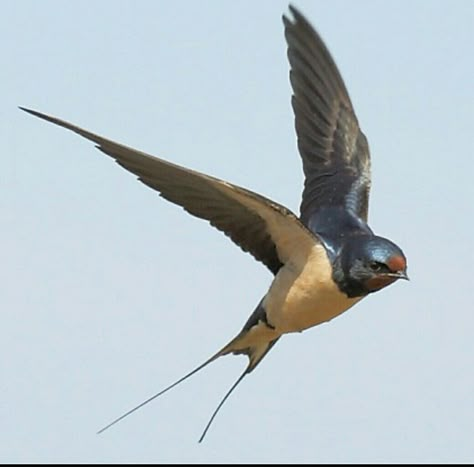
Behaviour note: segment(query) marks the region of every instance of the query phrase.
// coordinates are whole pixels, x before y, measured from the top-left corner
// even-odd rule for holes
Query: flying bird
[[[202,441],[221,407],[243,378],[254,370],[283,334],[301,331],[331,320],[350,308],[363,298],[401,279],[407,279],[407,260],[401,249],[392,241],[374,234],[367,222],[371,178],[369,149],[366,137],[361,130],[345,85],[336,65],[322,39],[308,21],[295,7],[290,5],[290,17],[283,15],[284,32],[287,44],[296,134],[305,178],[299,217],[283,206],[261,195],[225,181],[172,163],[110,140],[55,117],[21,107],[26,112],[72,131],[95,143],[97,148],[133,174],[167,200],[180,206],[192,215],[206,220],[226,235],[243,250],[265,265],[274,276],[271,285],[239,333],[226,345],[194,370],[105,426],[100,433],[185,380],[218,358],[228,354],[244,354],[249,358],[246,368],[222,399],[212,415],[201,436]]]

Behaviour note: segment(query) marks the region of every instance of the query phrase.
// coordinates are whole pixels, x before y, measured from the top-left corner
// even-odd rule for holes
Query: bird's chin
[[[369,292],[374,292],[379,290],[391,284],[400,278],[394,275],[388,275],[382,274],[373,277],[365,281],[364,285]]]

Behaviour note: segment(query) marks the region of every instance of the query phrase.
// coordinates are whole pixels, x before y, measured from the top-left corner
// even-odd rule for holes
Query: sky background
[[[102,435],[95,435],[98,429],[207,359],[239,331],[271,283],[272,274],[218,231],[167,202],[76,135],[20,112],[18,104],[61,117],[112,139],[256,191],[298,212],[303,179],[293,126],[287,60],[281,15],[288,10],[286,1],[71,1],[3,1],[0,19],[1,92],[0,121],[0,228],[0,462],[294,463],[299,462],[474,462],[474,329],[473,290],[474,112],[473,1],[294,1],[322,35],[341,70],[362,127],[369,140],[374,168],[369,221],[375,231],[400,245],[408,257],[410,282],[401,282],[369,297],[330,323],[282,339],[256,371],[247,377],[223,408],[202,445],[196,442],[217,403],[246,365],[245,357],[225,357]]]

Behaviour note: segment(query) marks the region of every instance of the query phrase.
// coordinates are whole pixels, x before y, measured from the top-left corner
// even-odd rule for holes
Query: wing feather
[[[290,65],[290,82],[293,90],[292,105],[295,116],[295,125],[298,141],[298,148],[302,158],[305,182],[300,210],[302,221],[308,226],[321,208],[325,208],[329,206],[340,207],[366,222],[368,215],[368,201],[370,186],[370,158],[367,140],[361,131],[348,93],[340,73],[330,53],[319,35],[301,13],[291,5],[292,21],[284,15],[285,36],[288,46],[288,57]]]
[[[211,225],[220,230],[245,251],[264,264],[275,274],[285,262],[289,261],[298,249],[303,245],[313,245],[320,242],[300,221],[293,213],[283,206],[251,191],[207,175],[177,165],[107,139],[60,119],[31,110],[23,108],[26,112],[72,131],[96,143],[99,150],[115,159],[119,165],[138,176],[139,180],[160,193],[163,198],[182,207],[192,215],[209,221]]]

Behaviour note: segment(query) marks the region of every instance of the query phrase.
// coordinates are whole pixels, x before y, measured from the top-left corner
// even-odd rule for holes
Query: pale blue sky
[[[301,193],[302,174],[293,127],[286,53],[281,16],[287,9],[287,1],[70,1],[3,1],[0,19],[0,54],[3,63],[0,115],[1,188],[0,349],[0,462],[20,462],[410,462],[474,461],[474,416],[473,203],[474,1],[294,1],[325,39],[340,68],[372,152],[374,176],[369,218],[373,230],[398,242],[408,256],[410,283],[399,283],[368,298],[328,324],[283,339],[228,400],[201,446],[196,441],[217,403],[247,363],[243,357],[226,357],[99,437],[96,430],[206,359],[238,332],[272,280],[268,271],[217,231],[162,199],[78,136],[20,112],[19,104],[64,118],[103,135],[173,161],[253,189],[297,212]]]

